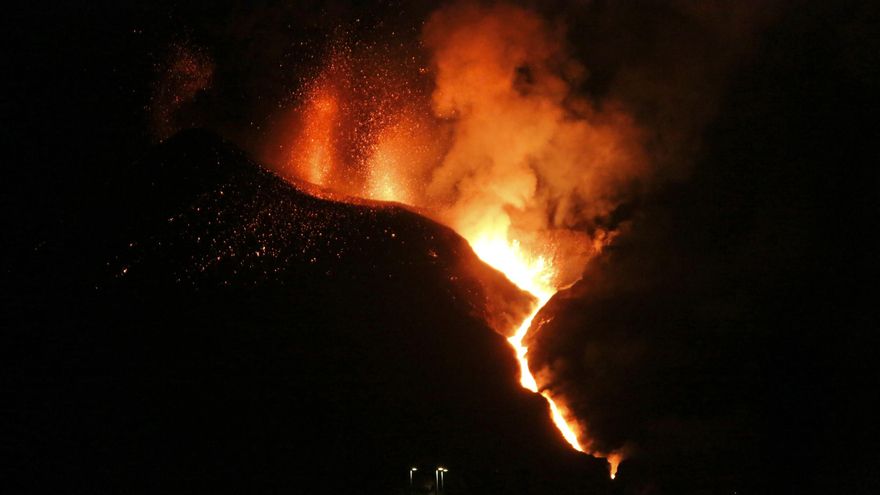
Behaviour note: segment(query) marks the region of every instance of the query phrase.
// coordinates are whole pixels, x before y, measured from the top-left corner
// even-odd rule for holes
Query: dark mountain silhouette
[[[261,168],[232,146],[207,132],[192,131],[176,136],[120,175],[114,212],[93,235],[91,253],[70,252],[68,261],[91,275],[88,284],[56,283],[48,270],[10,305],[15,335],[5,407],[11,431],[4,442],[15,456],[4,468],[16,492],[257,493],[278,491],[396,493],[407,491],[409,467],[418,466],[414,490],[429,491],[434,467],[445,464],[447,493],[602,493],[610,490],[605,463],[570,450],[551,423],[544,400],[519,388],[515,360],[502,336],[493,331],[521,318],[531,298],[477,259],[463,239],[449,229],[393,204],[343,204],[306,195]]]

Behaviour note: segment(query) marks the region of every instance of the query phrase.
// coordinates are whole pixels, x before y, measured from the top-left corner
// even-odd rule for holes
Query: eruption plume
[[[337,55],[306,93],[302,122],[294,138],[293,157],[286,174],[350,195],[396,201],[416,207],[455,229],[467,239],[479,257],[505,275],[515,284],[538,300],[528,317],[505,332],[520,362],[522,386],[547,398],[553,419],[565,439],[577,450],[607,456],[591,450],[585,430],[553,396],[548,370],[540,374],[540,383],[530,371],[525,340],[540,309],[557,291],[578,281],[587,262],[613,238],[615,232],[607,218],[630,196],[637,180],[648,172],[639,129],[623,108],[608,100],[600,106],[575,91],[586,70],[565,50],[564,33],[530,10],[507,5],[483,6],[462,3],[435,11],[423,28],[422,43],[429,53],[430,67],[418,74],[433,77],[432,91],[402,99],[383,94],[383,82],[364,76],[361,83],[344,83],[331,75],[340,65]],[[351,169],[347,179],[334,181],[329,172],[347,161]],[[377,90],[368,98],[358,97],[358,90],[339,91],[341,83]],[[368,107],[370,118],[365,121],[351,107]],[[613,475],[621,456],[609,456]]]

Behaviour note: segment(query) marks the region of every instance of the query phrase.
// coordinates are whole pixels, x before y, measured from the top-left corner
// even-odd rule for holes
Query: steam
[[[597,245],[608,234],[601,225],[633,188],[634,181],[648,170],[640,142],[641,134],[631,117],[617,105],[607,101],[600,110],[592,101],[575,93],[574,87],[586,70],[567,53],[563,32],[532,11],[509,5],[482,6],[473,4],[459,4],[434,12],[423,30],[423,43],[430,52],[436,85],[432,97],[433,111],[443,124],[451,128],[452,141],[441,163],[433,171],[424,198],[439,210],[439,216],[470,240],[481,235],[500,236],[516,240],[528,250],[552,258],[557,270],[551,285],[559,287],[576,282]]]

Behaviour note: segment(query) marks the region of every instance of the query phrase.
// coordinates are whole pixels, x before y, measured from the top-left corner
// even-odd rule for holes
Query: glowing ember
[[[150,113],[152,130],[156,138],[163,140],[169,137],[181,128],[179,112],[200,92],[210,87],[215,68],[214,63],[209,55],[199,48],[187,43],[175,43],[171,47],[167,62],[156,67],[162,74],[154,87],[150,103]]]
[[[375,199],[386,201],[403,201],[398,199],[401,195],[396,186],[396,182],[393,175],[393,170],[380,166],[370,170],[370,174],[368,180],[368,197]],[[380,161],[384,161],[380,154]]]

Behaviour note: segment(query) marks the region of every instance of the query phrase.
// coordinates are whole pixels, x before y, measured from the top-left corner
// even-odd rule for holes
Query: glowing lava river
[[[508,242],[502,239],[491,240],[484,237],[470,243],[475,252],[483,261],[504,274],[507,278],[521,289],[530,293],[538,299],[534,308],[518,327],[514,335],[507,339],[514,350],[520,367],[520,382],[523,387],[533,392],[541,394],[548,402],[552,415],[552,419],[566,441],[575,449],[581,452],[585,452],[579,441],[573,428],[563,415],[553,398],[546,391],[539,391],[536,380],[530,370],[527,356],[528,348],[523,342],[536,315],[557,291],[549,284],[553,277],[553,268],[544,257],[530,258],[523,252],[517,241]]]
[[[476,240],[468,239],[477,256],[486,263],[503,273],[509,280],[523,290],[535,296],[537,302],[532,310],[519,326],[514,335],[507,339],[514,350],[520,369],[520,382],[523,387],[544,397],[549,406],[553,422],[565,440],[577,451],[597,455],[586,450],[581,444],[575,431],[576,423],[565,415],[557,403],[546,390],[539,390],[537,382],[529,367],[528,356],[528,347],[524,344],[524,340],[536,316],[558,290],[552,284],[556,274],[552,263],[542,256],[533,257],[526,254],[517,241],[508,241],[500,237],[477,236]],[[616,478],[617,468],[623,457],[615,452],[604,456],[609,464],[611,479]]]

